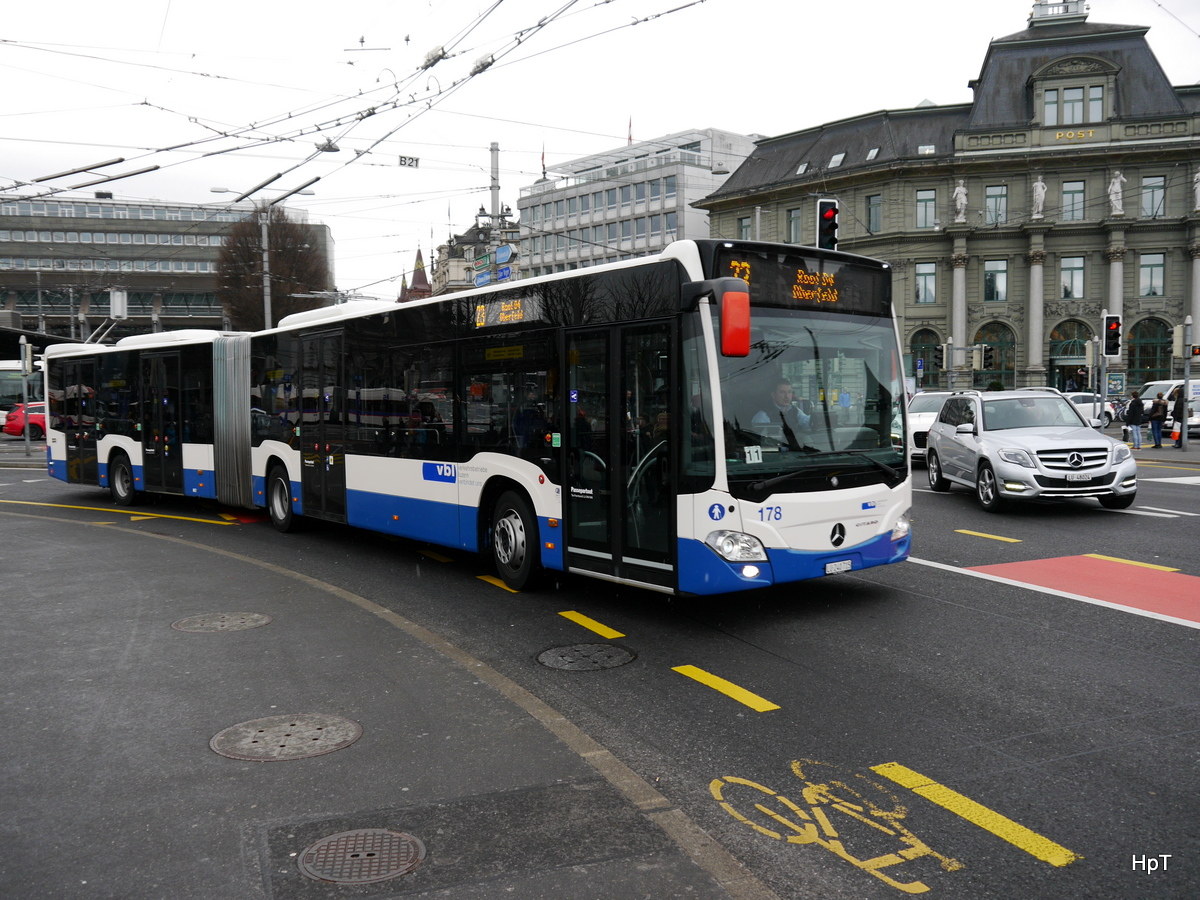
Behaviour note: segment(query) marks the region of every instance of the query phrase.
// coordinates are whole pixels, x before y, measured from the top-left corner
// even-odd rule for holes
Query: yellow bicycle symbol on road
[[[711,780],[710,793],[731,816],[770,838],[800,845],[815,844],[903,892],[913,894],[926,892],[930,888],[921,881],[900,882],[881,870],[928,856],[938,859],[941,868],[949,873],[964,868],[961,862],[936,852],[900,823],[908,813],[895,795],[879,784],[860,774],[846,775],[830,764],[804,759],[792,761],[792,771],[802,782],[802,805],[761,784],[731,775]],[[845,848],[848,841],[860,853],[858,857]],[[895,847],[896,838],[904,847]]]

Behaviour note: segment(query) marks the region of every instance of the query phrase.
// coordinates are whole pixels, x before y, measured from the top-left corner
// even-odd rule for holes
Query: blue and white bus
[[[287,532],[307,519],[322,519],[489,555],[508,586],[528,589],[545,570],[567,571],[674,594],[713,594],[784,583],[900,561],[909,555],[911,486],[907,455],[902,368],[886,263],[843,253],[757,242],[680,241],[658,255],[408,303],[360,302],[298,314],[259,334],[216,336],[206,345],[216,373],[226,373],[225,397],[214,381],[212,415],[241,420],[211,431],[216,483],[231,478],[250,504],[266,508],[276,529]],[[786,402],[771,406],[783,383],[791,393]],[[162,489],[135,479],[134,491]]]

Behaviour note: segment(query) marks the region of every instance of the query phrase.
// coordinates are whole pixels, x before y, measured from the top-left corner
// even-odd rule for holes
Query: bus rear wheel
[[[270,470],[267,480],[267,508],[273,527],[280,532],[285,533],[296,530],[298,525],[298,517],[293,513],[290,482],[286,470],[281,466],[275,466]]]
[[[528,503],[522,495],[514,491],[506,491],[501,495],[494,508],[492,523],[491,553],[499,576],[509,588],[515,591],[531,589],[535,587],[541,574],[537,521]]]
[[[108,478],[111,497],[116,504],[123,506],[132,506],[139,502],[140,497],[136,489],[130,461],[123,453],[117,453],[109,464],[109,474]]]

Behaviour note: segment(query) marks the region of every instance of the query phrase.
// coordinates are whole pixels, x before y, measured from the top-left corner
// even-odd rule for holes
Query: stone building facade
[[[922,360],[922,387],[963,388],[999,381],[1006,386],[1065,385],[1084,363],[1087,343],[1095,343],[1105,311],[1122,317],[1123,354],[1108,370],[1126,373],[1130,386],[1181,373],[1183,361],[1171,359],[1172,328],[1189,315],[1200,326],[1200,85],[1172,86],[1146,41],[1146,27],[1090,23],[1083,3],[1038,1],[1024,30],[990,42],[969,104],[874,112],[765,140],[723,186],[697,205],[709,210],[714,235],[728,235],[757,208],[763,218],[763,239],[812,244],[815,231],[816,195],[839,199],[839,249],[884,259],[892,263],[894,300],[914,378]],[[941,371],[934,364],[934,347],[949,341],[957,348],[981,344],[992,348],[993,369],[974,372],[961,348]]]

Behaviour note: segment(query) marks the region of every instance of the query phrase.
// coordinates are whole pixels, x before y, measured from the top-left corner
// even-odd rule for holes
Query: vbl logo
[[[456,465],[448,463],[431,463],[427,462],[423,464],[423,479],[427,481],[435,481],[452,483],[456,482]]]

